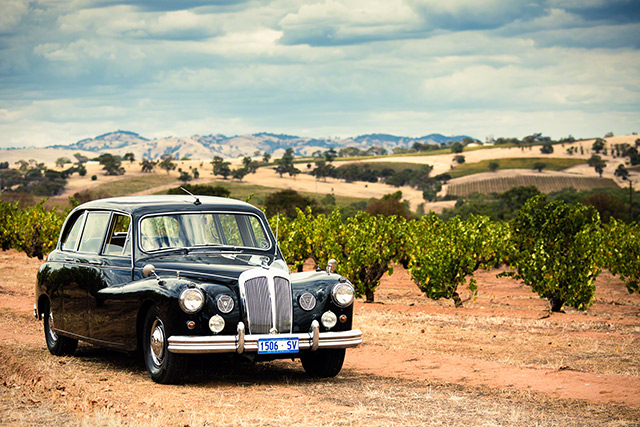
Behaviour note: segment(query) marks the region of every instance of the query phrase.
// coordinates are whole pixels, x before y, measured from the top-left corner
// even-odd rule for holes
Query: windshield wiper
[[[152,251],[153,252],[148,252],[149,257],[150,256],[155,256],[172,255],[176,253],[180,253],[185,255],[189,252],[187,248],[183,247],[170,247],[168,248],[164,248]]]

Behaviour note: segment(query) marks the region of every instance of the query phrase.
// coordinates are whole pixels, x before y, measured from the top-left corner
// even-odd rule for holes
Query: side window
[[[131,220],[129,216],[114,213],[107,237],[104,254],[109,255],[126,255],[130,254],[129,231]]]
[[[84,211],[82,214],[78,215],[72,223],[70,223],[65,231],[67,233],[63,237],[61,246],[63,250],[71,251],[75,250],[79,235],[81,231],[85,216]]]
[[[108,225],[110,214],[109,212],[88,212],[85,226],[82,234],[78,251],[80,252],[99,253],[102,247],[103,239]]]

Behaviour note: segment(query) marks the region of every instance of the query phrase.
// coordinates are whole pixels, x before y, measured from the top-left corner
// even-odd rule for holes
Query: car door
[[[64,329],[69,332],[80,337],[89,337],[88,295],[89,289],[103,288],[104,282],[100,268],[103,263],[99,254],[101,250],[110,216],[110,211],[85,211],[84,216],[84,222],[81,234],[75,250],[65,253],[65,266],[69,271],[69,278],[63,285],[63,297]]]
[[[103,280],[94,283],[99,287],[89,287],[88,292],[88,306],[90,337],[94,340],[100,341],[104,344],[112,346],[123,346],[131,325],[126,324],[122,315],[123,305],[123,295],[121,289],[122,285],[129,283],[132,279],[131,236],[131,217],[123,213],[113,212],[110,218],[105,241],[101,252],[99,269]]]

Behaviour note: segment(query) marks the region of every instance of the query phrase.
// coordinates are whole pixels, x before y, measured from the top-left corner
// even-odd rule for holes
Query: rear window
[[[84,212],[81,214],[76,216],[70,223],[67,227],[63,236],[62,243],[62,250],[72,251],[76,249],[77,243],[84,222],[85,214]]]

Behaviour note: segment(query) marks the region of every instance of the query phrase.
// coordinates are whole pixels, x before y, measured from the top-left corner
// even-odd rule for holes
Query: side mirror
[[[152,275],[156,276],[155,275],[155,267],[151,264],[145,264],[143,268],[143,274],[145,277],[149,277]]]
[[[326,269],[326,272],[329,273],[333,273],[336,271],[337,267],[337,261],[334,259],[330,259],[328,262]]]

